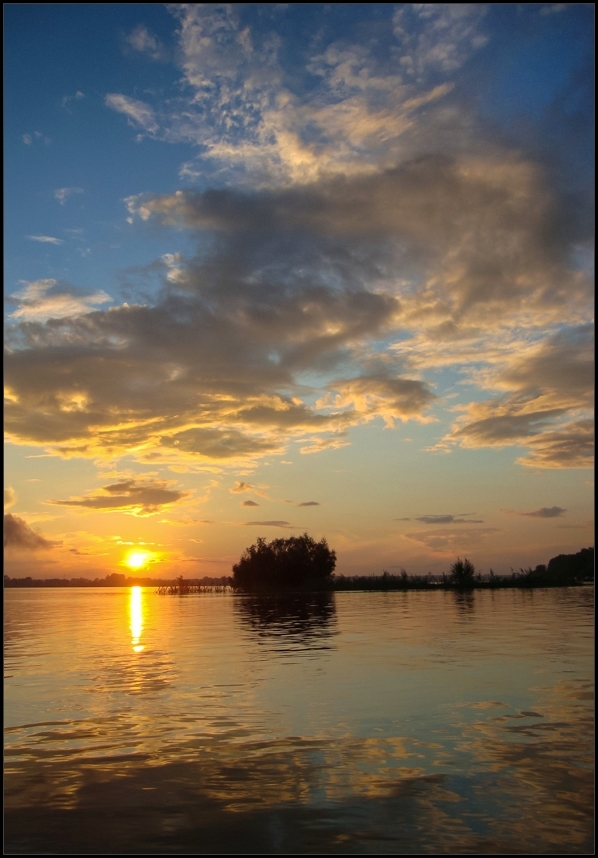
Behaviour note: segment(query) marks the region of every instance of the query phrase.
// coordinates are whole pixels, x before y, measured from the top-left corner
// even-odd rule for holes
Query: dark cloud
[[[424,411],[436,398],[425,383],[420,381],[396,378],[379,375],[363,375],[355,378],[334,380],[329,386],[334,392],[327,401],[337,408],[351,407],[355,413],[369,417],[381,416],[389,426],[393,426],[395,420],[419,419]]]
[[[543,411],[519,414],[498,415],[489,417],[467,424],[453,433],[453,437],[459,440],[468,441],[467,446],[502,446],[528,440],[546,430],[552,419],[563,415],[565,409],[554,409]]]
[[[426,524],[438,525],[439,524],[481,524],[485,522],[482,520],[468,519],[458,515],[445,514],[447,515],[426,515],[415,518],[415,520]]]
[[[195,428],[160,437],[159,442],[162,446],[170,449],[175,448],[177,452],[195,454],[204,458],[216,460],[259,455],[283,451],[281,445],[273,439],[265,439],[233,429],[225,430],[202,428]]]
[[[591,418],[586,420],[572,421],[529,441],[528,445],[530,449],[529,454],[518,460],[521,464],[532,467],[547,468],[592,468],[594,460],[594,422]]]
[[[47,539],[33,530],[22,518],[9,513],[4,515],[4,547],[8,549],[18,549],[29,550],[48,549],[59,543]]]
[[[559,332],[548,337],[545,341],[529,350],[522,355],[517,355],[509,361],[497,379],[499,383],[514,390],[528,394],[541,394],[544,398],[553,400],[563,407],[574,405],[576,407],[593,405],[594,377],[594,331],[592,325],[583,325]]]
[[[566,511],[566,509],[554,506],[549,508],[545,507],[529,512],[525,512],[519,513],[519,515],[540,518],[553,518],[562,516]]]
[[[262,498],[268,499],[267,495],[264,490],[268,488],[268,486],[260,484],[261,485],[254,485],[241,481],[237,481],[234,488],[229,490],[231,494],[238,494],[246,492],[250,492]],[[251,501],[248,501],[243,505],[258,505]]]
[[[247,500],[243,502],[242,506],[247,507],[256,507],[260,505],[256,502],[251,500]]]
[[[593,422],[592,418],[594,379],[593,326],[583,325],[559,332],[507,359],[488,381],[488,386],[509,392],[493,399],[474,403],[467,407],[465,416],[456,424],[448,438],[467,447],[500,446],[519,444],[529,447],[529,453],[518,460],[523,465],[556,468],[576,468],[591,467],[593,460]]]
[[[129,511],[139,515],[149,515],[159,512],[168,506],[188,496],[189,493],[171,488],[171,481],[148,479],[143,480],[129,479],[124,479],[113,484],[104,486],[100,493],[93,494],[83,498],[74,498],[67,500],[54,500],[49,502],[57,505],[78,507],[90,510],[113,511]]]
[[[166,463],[231,462],[281,453],[292,438],[311,435],[301,452],[314,452],[346,444],[346,429],[380,416],[390,427],[397,420],[429,420],[428,409],[438,401],[429,384],[408,371],[409,360],[387,346],[402,331],[422,333],[421,349],[438,349],[433,332],[450,328],[453,342],[459,342],[459,331],[475,330],[480,337],[522,320],[539,328],[573,323],[591,304],[589,280],[570,267],[572,236],[563,228],[564,212],[540,168],[520,156],[496,150],[468,159],[430,154],[368,176],[334,178],[280,190],[192,190],[128,200],[131,212],[166,227],[184,228],[201,238],[202,250],[190,259],[170,254],[160,262],[160,290],[149,301],[42,321],[16,319],[7,337],[5,423],[10,440],[42,446],[62,456],[110,457],[132,452],[141,460]],[[472,404],[447,439],[467,447],[523,444],[532,450],[525,463],[548,467],[577,467],[588,459],[583,408],[588,406],[591,381],[590,328],[555,334],[498,367],[488,385],[501,391],[497,399]],[[322,397],[314,404],[299,382],[306,371],[320,375]],[[385,341],[379,361],[372,359],[377,343]]]
[[[433,552],[447,553],[456,555],[466,550],[471,546],[476,545],[493,534],[499,532],[497,528],[486,527],[473,529],[461,528],[455,530],[445,529],[417,531],[403,534],[406,538],[424,545]]]
[[[307,502],[302,502],[297,505],[300,507],[304,507],[319,506],[320,504],[319,502],[311,501]]]
[[[246,522],[246,526],[259,526],[278,527],[282,528],[293,527],[289,522],[282,520],[275,520],[271,521],[256,521]]]

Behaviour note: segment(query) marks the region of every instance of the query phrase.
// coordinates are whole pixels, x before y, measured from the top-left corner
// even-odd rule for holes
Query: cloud
[[[16,493],[13,487],[5,487],[4,490],[4,510],[8,509],[16,503]]]
[[[157,132],[159,126],[156,120],[155,114],[151,106],[143,102],[118,93],[113,93],[105,95],[105,104],[109,108],[125,115],[133,126],[137,125],[150,134]]]
[[[303,507],[320,506],[320,502],[310,501],[308,502],[303,502],[298,504],[299,507]]]
[[[54,190],[54,196],[62,206],[65,204],[68,198],[74,195],[84,193],[83,188],[77,187],[64,187]]]
[[[4,547],[8,549],[18,549],[29,550],[48,549],[59,543],[47,539],[33,530],[22,518],[9,513],[4,515]]]
[[[78,90],[72,95],[66,95],[62,97],[61,103],[62,107],[69,113],[72,113],[69,106],[70,102],[75,101],[79,101],[85,97],[83,91]]]
[[[293,527],[289,522],[282,520],[275,520],[273,521],[259,521],[245,522],[246,526],[263,526],[284,528]]]
[[[11,295],[8,299],[10,303],[17,304],[17,309],[8,315],[10,320],[45,322],[50,319],[62,319],[75,317],[90,312],[96,305],[106,303],[112,300],[105,292],[99,291],[90,295],[76,294],[77,290],[66,291],[65,287],[52,278],[33,281],[24,281],[24,288],[20,291]]]
[[[554,506],[549,508],[545,507],[529,512],[524,512],[516,513],[519,515],[540,518],[553,518],[562,516],[566,511],[566,509]]]
[[[546,16],[547,15],[558,14],[566,9],[568,4],[562,3],[554,3],[545,5],[540,8],[540,15]]]
[[[230,493],[240,493],[246,491],[250,491],[254,488],[250,485],[242,481],[238,481],[234,488],[230,489]]]
[[[253,23],[263,16],[238,5],[187,4],[167,7],[176,19],[176,90],[111,87],[104,116],[122,132],[189,147],[178,193],[141,193],[127,199],[127,215],[158,250],[149,266],[127,275],[127,303],[109,307],[110,280],[91,296],[54,281],[50,288],[30,283],[9,311],[6,362],[8,440],[59,456],[108,461],[121,456],[195,472],[211,467],[229,474],[224,491],[261,460],[290,459],[295,445],[304,453],[345,459],[340,448],[386,425],[385,444],[406,450],[394,425],[425,422],[426,444],[443,437],[444,449],[478,450],[505,463],[505,452],[528,468],[583,467],[591,462],[593,373],[590,319],[593,302],[586,258],[592,218],[584,220],[581,192],[569,192],[550,143],[543,152],[522,134],[534,136],[535,115],[501,133],[500,127],[475,117],[475,100],[486,85],[467,91],[468,62],[481,79],[501,45],[486,52],[485,41],[494,21],[485,4],[380,6],[382,18],[358,21],[359,36],[325,21],[289,50],[287,19],[277,33]],[[420,515],[408,529],[440,545],[453,537],[457,546],[484,529],[472,514]],[[165,48],[141,23],[127,37],[128,48],[152,59],[163,60]],[[568,89],[562,98],[577,123],[576,101]],[[74,502],[103,501],[109,493],[96,491]],[[446,370],[459,377],[452,391],[445,394]],[[250,483],[238,490],[256,498]]]
[[[385,53],[376,42],[322,41],[322,35],[305,43],[299,87],[296,68],[289,73],[284,37],[268,28],[259,27],[235,4],[171,4],[168,9],[178,21],[176,59],[184,78],[177,98],[154,97],[155,105],[108,104],[121,112],[134,111],[132,117],[150,136],[173,143],[185,142],[196,147],[200,154],[181,166],[181,177],[193,181],[205,174],[206,163],[226,178],[257,184],[311,183],[324,175],[356,175],[387,166],[417,147],[419,123],[453,90],[455,73],[488,41],[481,28],[487,7],[480,5],[450,5],[389,11],[387,28],[391,43]],[[126,46],[158,60],[167,58],[165,47],[140,23],[126,39]],[[455,134],[463,134],[464,121],[454,120]],[[128,98],[113,93],[112,99]]]
[[[434,553],[451,554],[458,554],[481,542],[493,534],[500,532],[497,528],[488,527],[472,529],[460,528],[454,531],[442,529],[434,530],[416,531],[404,534],[405,538],[422,544]]]
[[[144,24],[139,24],[133,30],[125,39],[127,47],[144,54],[157,61],[165,61],[168,57],[168,53],[164,46],[157,37],[150,32]]]
[[[263,490],[269,487],[262,485],[257,486],[249,484],[243,481],[237,481],[234,488],[230,489],[230,493],[237,494],[245,492],[251,492],[266,499],[267,497]],[[246,501],[245,505],[255,505],[250,501]]]
[[[25,145],[32,145],[33,143],[43,141],[44,145],[48,145],[52,142],[50,138],[44,137],[42,133],[38,131],[34,131],[33,133],[26,133],[22,135],[22,140]]]
[[[462,67],[472,54],[485,45],[488,40],[487,36],[480,31],[480,26],[488,10],[487,4],[405,4],[395,11],[393,17],[394,32],[401,45],[402,50],[401,65],[408,75],[418,78],[436,71],[445,72],[453,72]]]
[[[30,240],[35,241],[41,243],[47,243],[55,245],[60,245],[64,243],[64,240],[55,237],[42,235],[35,236],[29,235],[25,236]]]
[[[445,515],[426,515],[414,518],[415,520],[426,524],[438,525],[439,524],[481,524],[485,522],[482,520],[478,520],[465,518],[461,517],[469,514],[463,514],[455,515],[447,514]]]
[[[507,358],[479,378],[484,387],[505,391],[495,398],[473,403],[464,409],[464,415],[456,422],[446,440],[468,447],[520,445],[527,446],[531,452],[517,461],[531,467],[564,468],[591,467],[593,460],[593,422],[592,418],[594,381],[593,352],[593,326],[583,325],[553,333],[540,343],[534,343]]]
[[[356,378],[332,381],[329,385],[335,393],[321,400],[321,405],[328,405],[336,409],[351,408],[357,413],[369,417],[380,416],[388,426],[392,427],[395,420],[403,421],[415,418],[421,422],[427,422],[422,413],[427,406],[431,404],[436,397],[429,389],[426,383],[416,380],[369,375]]]
[[[49,502],[56,505],[76,507],[92,511],[124,511],[136,515],[152,515],[162,511],[167,507],[189,496],[189,493],[171,488],[173,481],[150,479],[123,479],[115,483],[103,487],[99,493],[95,493],[82,498],[72,498],[68,500],[53,500]]]
[[[256,507],[260,505],[258,503],[251,500],[247,500],[242,503],[242,506],[247,507]]]
[[[129,210],[143,219],[213,237],[212,250],[175,265],[185,275],[171,282],[169,259],[156,264],[164,277],[164,290],[154,304],[127,305],[42,326],[20,325],[21,348],[7,359],[9,387],[21,390],[21,401],[7,417],[12,437],[45,442],[62,455],[138,450],[144,461],[233,461],[283,452],[289,439],[308,436],[301,452],[311,453],[346,445],[348,428],[380,416],[390,427],[397,420],[431,420],[426,411],[438,400],[427,381],[402,371],[403,356],[370,351],[377,338],[389,338],[401,326],[422,328],[432,313],[437,330],[440,302],[449,317],[475,317],[477,332],[520,312],[523,286],[513,289],[513,272],[501,269],[509,266],[492,225],[498,217],[521,261],[535,240],[530,230],[542,202],[530,204],[536,181],[527,168],[508,163],[502,170],[475,165],[468,170],[451,160],[434,158],[403,165],[380,176],[328,182],[317,187],[248,193],[224,190],[129,198]],[[447,440],[466,446],[487,446],[525,442],[538,463],[557,452],[563,467],[576,463],[574,426],[561,438],[546,435],[587,397],[579,372],[587,358],[587,327],[557,334],[498,366],[481,384],[504,391],[498,399],[470,405]],[[560,318],[575,307],[575,291],[567,293],[567,310],[550,285],[539,286],[532,278],[525,307],[551,308]],[[412,261],[433,267],[418,298],[411,282],[397,288],[395,268],[412,241]],[[306,370],[325,376],[323,395],[311,406],[298,395],[297,377]],[[65,400],[63,363],[73,384],[85,392],[87,408],[70,418],[59,404]],[[457,223],[466,210],[474,237],[459,264],[462,274],[438,278],[441,267],[451,271],[465,224]],[[477,239],[493,233],[496,247],[477,252]],[[477,273],[489,264],[492,255],[492,276],[474,284]],[[337,366],[352,366],[353,373],[339,376]],[[536,447],[539,435],[553,448]],[[431,198],[435,200],[433,220],[427,214]],[[555,278],[546,267],[543,283]],[[439,348],[429,340],[421,349]],[[539,271],[540,247],[533,263]]]
[[[591,418],[562,424],[553,431],[548,431],[528,441],[527,445],[530,449],[530,453],[518,459],[517,462],[527,467],[546,468],[592,468],[594,461],[594,422]]]

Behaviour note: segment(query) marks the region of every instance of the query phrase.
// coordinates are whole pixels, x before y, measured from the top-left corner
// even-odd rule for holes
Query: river
[[[456,592],[344,592],[299,598],[232,595],[161,596],[142,588],[5,589],[5,852],[10,853],[337,853],[341,854],[584,853],[593,851],[593,586],[579,588]]]

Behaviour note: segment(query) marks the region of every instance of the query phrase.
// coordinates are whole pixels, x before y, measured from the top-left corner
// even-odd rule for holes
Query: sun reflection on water
[[[143,629],[143,613],[142,590],[141,586],[133,586],[131,589],[129,609],[130,615],[130,627],[132,638],[132,647],[134,652],[141,652],[145,647],[139,643]]]

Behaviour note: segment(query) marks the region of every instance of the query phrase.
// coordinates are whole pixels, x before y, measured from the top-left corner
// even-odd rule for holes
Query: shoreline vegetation
[[[30,576],[19,579],[4,575],[4,588],[61,587],[128,587],[132,586],[153,587],[158,595],[218,594],[241,592],[263,593],[288,592],[394,591],[419,590],[484,590],[488,589],[560,587],[577,586],[594,582],[594,547],[589,547],[569,555],[559,555],[551,559],[547,565],[541,564],[533,568],[512,570],[510,575],[497,575],[491,570],[486,574],[478,573],[470,561],[457,559],[448,573],[417,575],[409,575],[403,568],[398,575],[384,570],[381,575],[346,576],[329,573],[324,576],[308,576],[281,586],[269,581],[265,583],[257,581],[239,583],[234,576],[209,577],[187,579],[180,576],[174,579],[159,579],[148,577],[135,577],[114,573],[102,579],[72,578],[37,579]]]

